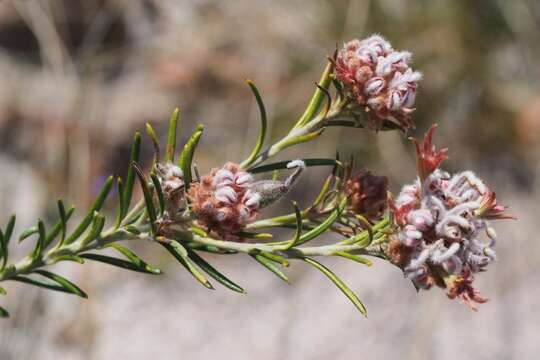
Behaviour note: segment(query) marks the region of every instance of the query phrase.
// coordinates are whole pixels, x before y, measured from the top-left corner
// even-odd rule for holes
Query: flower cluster
[[[260,209],[269,205],[287,193],[298,177],[305,168],[304,162],[300,160],[295,160],[288,163],[287,168],[296,170],[284,181],[268,180],[254,181],[253,176],[249,173],[240,169],[240,165],[230,162],[226,163],[222,168],[215,168],[198,183],[192,184],[188,193],[191,203],[191,208],[200,224],[225,239],[238,240],[236,234],[257,217]]]
[[[435,285],[445,288],[450,298],[458,298],[474,310],[474,302],[481,303],[487,301],[476,292],[472,286],[473,278],[472,274],[482,271],[496,258],[493,248],[497,237],[495,231],[490,227],[488,219],[511,218],[504,213],[505,207],[496,204],[495,195],[471,170],[451,175],[438,167],[446,157],[446,150],[438,150],[431,144],[434,126],[426,135],[422,146],[417,146],[419,179],[413,184],[404,186],[399,195],[390,205],[396,231],[392,236],[386,253],[394,263],[402,268],[406,276],[411,279],[418,289],[428,289]],[[483,232],[487,235],[485,240],[480,239]]]
[[[254,182],[252,175],[244,171],[240,170],[239,165],[228,161],[222,168],[213,168],[210,173],[202,178],[200,183],[195,183],[191,186],[188,194],[190,198],[192,211],[195,213],[199,222],[210,230],[214,230],[221,235],[228,233],[236,233],[242,229],[246,224],[257,216],[260,206],[261,194],[250,189]]]
[[[347,42],[337,55],[335,66],[335,75],[337,80],[343,83],[347,91],[357,104],[364,107],[373,128],[380,129],[385,119],[403,129],[414,127],[410,115],[414,110],[413,106],[415,101],[417,87],[417,83],[422,77],[421,73],[412,70],[409,66],[411,59],[411,53],[404,51],[395,51],[383,37],[376,35],[363,40],[354,40]]]

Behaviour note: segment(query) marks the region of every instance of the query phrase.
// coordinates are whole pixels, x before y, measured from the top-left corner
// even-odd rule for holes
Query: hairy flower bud
[[[412,70],[409,66],[411,59],[411,53],[404,51],[395,51],[385,39],[377,34],[360,41],[354,40],[347,42],[337,54],[335,72],[337,80],[343,83],[345,89],[352,98],[361,106],[365,108],[373,128],[380,129],[385,121],[389,121],[403,129],[414,128],[410,115],[414,110],[414,103],[418,82],[423,77],[420,73]]]

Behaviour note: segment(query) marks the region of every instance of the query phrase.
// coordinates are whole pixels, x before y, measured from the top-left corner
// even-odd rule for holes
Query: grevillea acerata
[[[200,124],[177,152],[177,141],[179,110],[175,110],[170,120],[164,159],[160,156],[160,145],[153,127],[147,123],[147,132],[155,150],[154,162],[142,165],[140,158],[141,134],[135,134],[127,176],[107,179],[91,208],[82,216],[58,201],[58,219],[50,225],[41,220],[18,235],[19,241],[35,241],[32,251],[20,261],[12,261],[9,241],[14,237],[15,215],[11,216],[0,232],[0,284],[14,281],[86,297],[86,293],[75,284],[49,269],[51,265],[64,261],[80,263],[95,261],[146,274],[161,275],[161,270],[145,262],[124,244],[143,241],[160,246],[174,257],[204,287],[213,288],[211,281],[243,294],[242,287],[208,263],[203,257],[205,253],[220,255],[246,255],[282,280],[290,282],[283,268],[302,261],[318,270],[335,284],[363,315],[367,310],[356,294],[333,272],[317,259],[334,256],[371,267],[370,257],[380,257],[399,267],[417,289],[443,288],[449,298],[459,299],[472,308],[486,301],[473,287],[474,276],[488,269],[496,259],[494,248],[498,239],[491,220],[511,218],[497,201],[495,193],[488,184],[471,171],[448,173],[440,165],[447,157],[447,149],[439,150],[433,144],[433,126],[422,143],[414,140],[417,156],[418,179],[402,188],[395,198],[389,191],[391,183],[387,177],[362,168],[358,170],[336,158],[312,158],[308,151],[299,159],[275,161],[274,157],[290,147],[317,140],[328,127],[348,127],[350,131],[375,130],[408,130],[414,128],[413,114],[420,73],[410,68],[411,54],[406,51],[396,51],[382,36],[374,35],[362,40],[349,41],[331,57],[304,112],[290,124],[290,129],[273,143],[266,138],[267,114],[261,94],[253,82],[247,81],[260,111],[260,130],[250,154],[243,160],[234,159],[208,166],[210,170],[201,176],[194,164],[203,128]],[[116,179],[118,209],[114,221],[106,222],[106,212],[102,209]],[[272,211],[290,207],[292,211],[271,217],[266,208],[280,202]],[[312,167],[327,167],[326,175],[318,180]],[[307,243],[322,236],[328,243],[312,245]],[[306,178],[321,188],[315,193],[308,187]],[[143,196],[137,201],[133,199],[137,183]],[[100,253],[103,248],[109,248],[115,255]],[[8,311],[0,306],[0,316],[7,317]],[[302,197],[302,208],[295,200],[296,195]],[[0,286],[0,295],[5,295],[7,290]]]

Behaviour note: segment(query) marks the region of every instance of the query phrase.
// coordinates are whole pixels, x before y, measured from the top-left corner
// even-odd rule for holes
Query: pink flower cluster
[[[255,219],[261,209],[272,204],[286,194],[304,170],[306,166],[302,160],[292,160],[287,165],[288,169],[294,170],[285,181],[273,180],[266,180],[254,181],[253,176],[248,172],[241,170],[240,166],[231,162],[226,163],[222,168],[215,168],[198,183],[191,184],[188,194],[191,203],[191,208],[200,224],[219,237],[226,240],[243,240],[238,234],[247,224]]]
[[[424,172],[425,179],[403,187],[398,197],[389,204],[397,230],[392,237],[389,254],[390,258],[398,261],[406,276],[411,279],[417,288],[428,289],[435,285],[447,288],[449,298],[459,298],[474,310],[474,302],[481,303],[487,301],[472,288],[473,274],[483,270],[497,258],[493,249],[497,238],[495,231],[490,226],[488,219],[511,218],[503,212],[506,208],[496,204],[494,193],[471,170],[452,175],[437,167],[444,158],[445,150],[438,151],[431,145],[432,128],[424,141],[424,149],[430,153],[421,153],[419,159],[419,172],[430,168],[432,172]],[[433,157],[440,158],[434,164]],[[482,239],[481,234],[487,235]]]
[[[240,169],[238,165],[228,161],[222,168],[215,168],[207,175],[203,177],[201,182],[192,184],[189,191],[189,195],[193,212],[197,215],[197,220],[210,230],[214,230],[221,236],[240,231],[246,224],[257,216],[261,197],[259,193],[250,189],[254,182],[252,175]]]
[[[346,90],[360,106],[364,106],[372,127],[379,129],[383,124],[384,119],[390,121],[401,128],[406,129],[414,127],[410,115],[414,110],[413,106],[415,101],[417,87],[417,83],[422,77],[421,73],[412,70],[409,66],[411,59],[411,53],[404,51],[395,51],[385,39],[377,34],[366,39],[349,41],[338,53],[335,64],[335,71],[336,79],[343,83]]]

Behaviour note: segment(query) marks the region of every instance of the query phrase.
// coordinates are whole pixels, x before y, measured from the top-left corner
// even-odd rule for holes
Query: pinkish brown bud
[[[379,219],[384,213],[387,207],[388,179],[384,176],[378,176],[374,175],[369,171],[364,170],[361,171],[353,177],[347,180],[345,184],[345,190],[350,199],[350,209],[355,213],[362,215],[368,219],[373,221]]]

